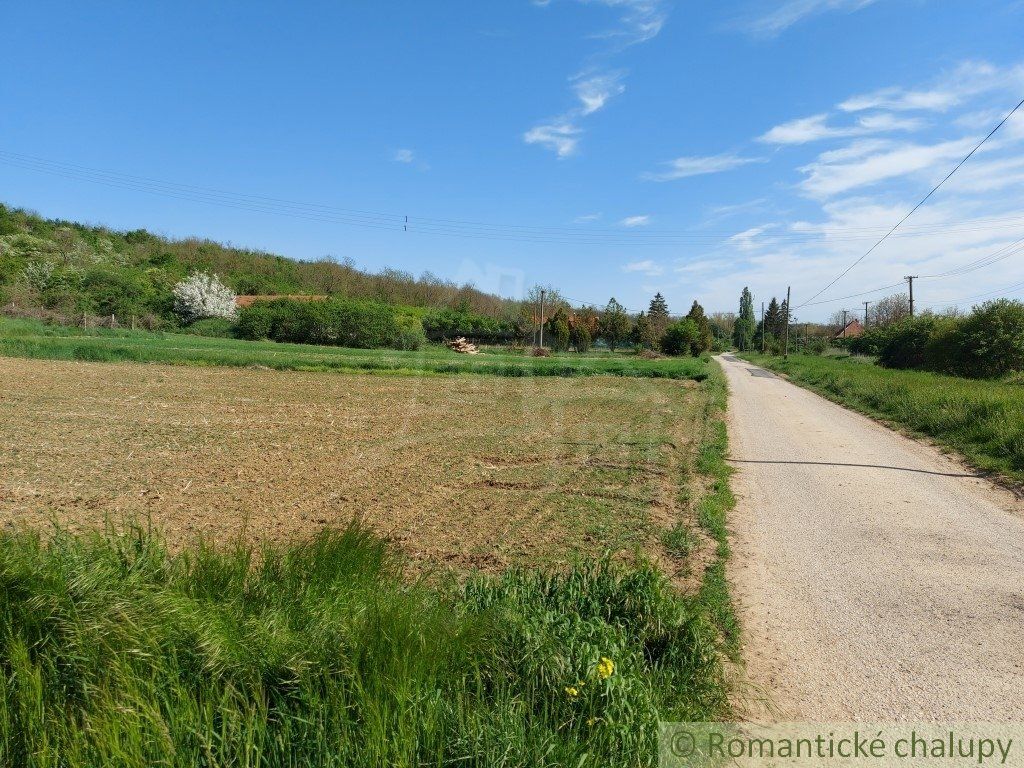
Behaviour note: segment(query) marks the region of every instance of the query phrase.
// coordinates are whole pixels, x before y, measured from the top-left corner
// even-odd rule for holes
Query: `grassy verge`
[[[582,355],[567,353],[547,358],[533,358],[515,354],[489,353],[474,356],[457,354],[443,347],[429,347],[419,351],[366,350],[204,337],[185,334],[152,333],[143,331],[68,328],[21,320],[0,319],[0,355],[12,357],[107,362],[126,361],[208,366],[261,367],[284,370],[357,372],[475,373],[514,377],[547,376],[569,377],[598,375],[701,380],[707,376],[708,362],[693,358],[671,358],[650,360],[632,355]]]
[[[728,453],[728,438],[726,424],[723,418],[727,405],[727,388],[724,374],[717,365],[705,385],[710,391],[704,423],[707,431],[698,450],[696,468],[709,485],[697,502],[697,516],[700,523],[716,542],[717,548],[714,559],[705,572],[699,599],[713,618],[725,643],[724,648],[733,658],[739,654],[739,627],[727,581],[726,568],[731,552],[728,539],[727,516],[735,505],[735,499],[728,480],[733,471],[726,461]]]
[[[323,532],[310,542],[261,550],[197,548],[172,556],[158,537],[140,530],[124,535],[55,536],[5,535],[0,544],[0,761],[11,766],[523,765],[640,765],[653,763],[657,719],[712,719],[726,710],[717,635],[698,599],[682,599],[653,564],[624,565],[606,559],[586,561],[562,573],[518,570],[441,587],[404,578],[401,563],[384,542],[358,526],[339,532]]]
[[[832,400],[916,434],[926,436],[957,452],[978,468],[1001,474],[1016,482],[1024,481],[1024,386],[1007,382],[971,380],[927,372],[886,369],[849,358],[831,358],[791,355],[788,361],[760,355],[742,355],[753,362],[786,374],[793,382],[804,386]]]

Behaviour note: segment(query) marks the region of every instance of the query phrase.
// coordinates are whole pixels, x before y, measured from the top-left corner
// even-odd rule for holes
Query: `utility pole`
[[[842,310],[843,316],[843,327],[842,332],[843,338],[847,338],[846,337],[847,317],[848,311],[847,309]]]
[[[913,280],[919,276],[905,276],[904,280],[907,280],[909,287],[909,293],[910,315],[912,318],[914,315],[914,307],[913,284]]]
[[[868,326],[868,307],[871,302],[867,301],[864,301],[864,329],[866,330]]]
[[[765,312],[764,301],[762,301],[761,308],[761,334],[762,338],[761,349],[763,355],[765,351],[765,337],[764,314]]]
[[[788,351],[789,331],[790,319],[791,297],[791,287],[787,285],[787,293],[785,317],[785,330],[784,353],[784,359],[788,359]]]
[[[540,316],[539,347],[543,349],[543,336],[544,314],[544,309],[545,289],[540,289]]]

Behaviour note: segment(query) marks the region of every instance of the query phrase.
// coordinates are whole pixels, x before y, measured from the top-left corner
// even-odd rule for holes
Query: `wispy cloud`
[[[535,126],[523,134],[523,139],[528,144],[537,144],[555,152],[560,159],[571,156],[576,150],[581,129],[569,122],[562,120],[562,121]]]
[[[589,115],[602,109],[611,98],[622,94],[625,90],[621,72],[610,72],[601,74],[586,74],[582,73],[574,78],[574,90],[581,103],[581,115]]]
[[[902,118],[886,113],[866,115],[858,119],[855,124],[843,126],[828,125],[828,113],[823,113],[797,119],[776,126],[756,139],[760,142],[779,145],[788,145],[803,144],[821,140],[897,131],[913,131],[923,126],[923,120],[911,118]]]
[[[852,13],[875,3],[878,0],[788,0],[767,14],[740,22],[739,26],[752,35],[763,37],[774,37],[806,18],[833,11]]]
[[[622,268],[624,272],[633,273],[640,273],[648,277],[661,276],[664,272],[663,267],[652,260],[649,259],[645,260],[632,262],[625,264]]]
[[[663,163],[664,170],[656,172],[650,172],[642,174],[642,178],[650,181],[665,182],[694,176],[717,173],[731,170],[751,163],[764,162],[763,158],[742,157],[733,153],[726,153],[712,156],[684,156]]]
[[[624,71],[608,68],[608,59],[629,47],[651,39],[659,34],[667,19],[665,0],[576,0],[582,4],[601,6],[619,11],[617,27],[590,36],[597,39],[610,41],[598,52],[591,56],[578,73],[569,78],[573,92],[579,104],[554,117],[539,123],[522,135],[527,144],[536,144],[552,151],[561,159],[570,156],[577,151],[582,131],[579,121],[603,109],[611,99],[625,92]],[[551,0],[532,0],[534,5],[542,8],[551,5]]]
[[[645,226],[650,223],[651,218],[650,215],[635,215],[624,218],[619,222],[622,226],[631,228],[641,226]]]
[[[827,198],[861,187],[931,169],[940,163],[948,164],[964,156],[976,142],[976,138],[971,137],[925,145],[909,143],[876,152],[865,152],[858,157],[840,156],[835,153],[824,153],[816,161],[799,169],[806,175],[799,187],[814,198]]]
[[[849,98],[838,105],[842,111],[852,112],[874,109],[886,109],[896,111],[924,111],[945,112],[971,98],[983,93],[1004,89],[1017,93],[1024,85],[1024,65],[1001,68],[987,62],[969,61],[960,64],[951,72],[942,77],[931,87],[923,89],[909,89],[901,87],[888,87]]]
[[[648,41],[659,34],[667,21],[668,15],[663,0],[582,0],[582,2],[602,5],[621,10],[620,24],[617,28],[593,35],[594,37],[618,40],[623,47]]]
[[[603,214],[597,213],[592,213],[578,216],[573,219],[573,223],[577,224],[592,223],[599,220]]]
[[[401,148],[394,151],[391,159],[395,162],[404,163],[408,164],[413,163],[415,159],[415,155],[413,149]]]

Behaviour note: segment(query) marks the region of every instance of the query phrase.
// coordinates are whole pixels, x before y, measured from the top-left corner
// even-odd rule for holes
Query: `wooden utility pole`
[[[785,317],[785,328],[784,355],[784,359],[788,359],[788,351],[789,331],[790,319],[791,297],[791,287],[787,285],[787,293]]]
[[[761,334],[762,338],[761,349],[763,355],[765,351],[765,335],[764,316],[765,310],[764,301],[762,301],[761,308]]]
[[[904,280],[907,280],[909,288],[909,294],[910,316],[913,317],[914,315],[914,305],[913,284],[913,280],[919,276],[905,276]]]
[[[866,330],[868,326],[868,307],[871,302],[867,301],[864,301],[864,329]]]
[[[540,289],[540,318],[539,347],[543,348],[543,337],[544,315],[544,309],[545,289]]]
[[[842,334],[843,338],[846,338],[847,318],[848,310],[842,310],[843,316],[843,325]]]

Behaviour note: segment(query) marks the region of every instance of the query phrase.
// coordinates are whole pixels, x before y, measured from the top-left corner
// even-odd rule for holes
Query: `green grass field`
[[[356,372],[474,373],[507,376],[581,376],[598,375],[703,380],[707,374],[707,363],[695,358],[672,358],[649,360],[630,354],[588,354],[564,353],[548,358],[535,358],[503,352],[487,352],[476,356],[457,354],[443,347],[430,346],[418,351],[368,350],[248,341],[177,334],[124,330],[92,330],[46,325],[35,321],[0,319],[0,355],[12,357],[110,362],[126,361],[174,364],[249,367],[258,366],[281,370]]]
[[[886,369],[856,358],[791,355],[788,361],[763,355],[743,354],[744,358],[770,369],[784,373],[792,380],[830,399],[919,435],[926,436],[957,452],[978,468],[1004,475],[1015,482],[1024,481],[1024,385],[1007,382],[966,379],[927,372]]]

